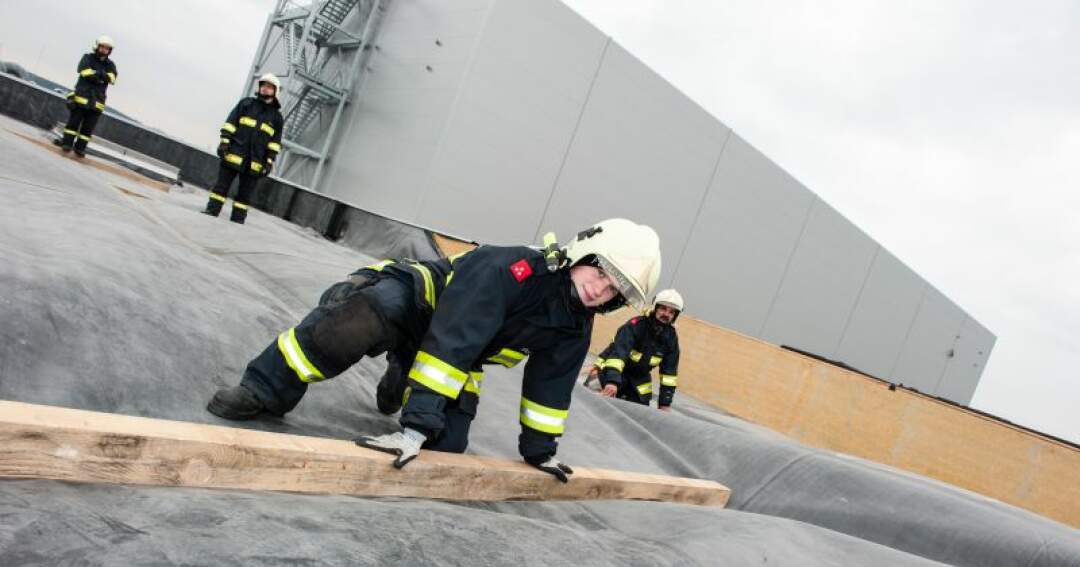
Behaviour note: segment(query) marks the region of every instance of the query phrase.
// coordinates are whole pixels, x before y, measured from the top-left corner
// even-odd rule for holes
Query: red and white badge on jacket
[[[520,283],[532,275],[533,271],[528,262],[524,259],[514,262],[510,267],[510,271],[514,278]]]

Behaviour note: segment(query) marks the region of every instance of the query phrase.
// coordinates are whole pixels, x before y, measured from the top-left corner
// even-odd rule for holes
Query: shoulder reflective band
[[[247,210],[248,209],[248,205],[242,203],[236,202],[234,199],[234,205],[233,203],[234,208],[243,210]]]
[[[531,401],[522,396],[521,403],[520,421],[524,425],[535,430],[555,435],[562,435],[565,429],[565,422],[569,411],[551,408]]]
[[[267,123],[265,122],[259,125],[259,129],[264,132],[271,136],[273,136],[275,132],[275,129]]]
[[[116,80],[116,74],[112,73],[113,72],[108,72],[107,75],[109,79],[110,84],[115,84]]]
[[[308,359],[303,352],[295,336],[295,328],[291,328],[280,334],[277,341],[278,347],[288,365],[297,375],[301,381],[308,383],[321,381],[327,379]]]
[[[209,192],[209,198],[224,203],[226,202],[226,197],[213,192]]]
[[[226,162],[237,164],[242,164],[243,160],[242,156],[230,153],[226,153],[224,158]]]
[[[240,126],[254,127],[257,125],[257,121],[254,118],[245,116],[240,118],[239,121]]]
[[[484,375],[483,371],[469,371],[469,378],[464,387],[464,390],[479,395]]]
[[[603,363],[601,368],[605,369],[612,368],[620,372],[624,371],[625,366],[625,362],[621,359],[613,358],[605,359]]]
[[[365,269],[370,269],[376,271],[382,271],[386,266],[394,263],[394,260],[387,259],[365,267]]]
[[[237,126],[231,123],[225,122],[221,128],[221,130],[223,130],[230,133],[235,133],[237,130]]]
[[[638,390],[639,395],[647,395],[652,393],[652,382],[650,381],[636,386],[637,392]]]
[[[100,111],[105,109],[105,104],[100,102],[96,102],[95,104],[95,108]]]
[[[677,375],[669,375],[661,374],[660,376],[661,384],[664,386],[677,387]]]
[[[488,358],[487,360],[504,366],[508,368],[512,368],[523,361],[526,355],[522,352],[507,348],[502,348],[500,352]]]
[[[455,400],[468,379],[468,375],[449,364],[421,350],[417,355],[414,363],[409,372],[409,378],[442,395]]]
[[[253,160],[250,164],[250,169],[251,169],[256,172],[261,172],[264,166],[260,163]]]
[[[79,76],[84,77],[88,77],[92,76],[96,74],[95,70],[91,68],[86,68],[79,71]]]
[[[636,350],[631,350],[630,353],[630,359],[634,362],[640,362],[640,361],[642,357],[642,353]]]
[[[276,152],[280,152],[281,148],[280,144],[276,142],[269,142],[267,146],[268,150]]]
[[[662,357],[658,356],[652,356],[649,362],[650,366],[654,367],[659,365],[662,361]]]
[[[418,263],[409,264],[420,273],[424,282],[425,294],[425,300],[433,310],[436,306],[435,289],[433,279],[430,270],[426,267]]]

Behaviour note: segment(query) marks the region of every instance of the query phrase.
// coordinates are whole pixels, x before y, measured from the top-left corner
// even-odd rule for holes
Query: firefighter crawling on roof
[[[650,312],[644,317],[634,317],[619,328],[613,341],[597,358],[586,382],[598,377],[602,386],[601,393],[606,396],[624,399],[649,406],[653,393],[651,369],[659,365],[660,377],[660,391],[658,401],[658,409],[666,411],[670,409],[677,385],[677,374],[680,353],[677,332],[673,324],[685,306],[681,296],[675,289],[666,289],[657,294]]]
[[[246,218],[251,195],[261,177],[268,175],[281,148],[281,143],[284,121],[277,96],[280,89],[280,80],[274,75],[268,72],[259,78],[257,96],[243,98],[232,110],[220,130],[220,142],[216,153],[221,160],[216,184],[210,191],[208,201],[203,213],[215,217],[221,212],[234,179],[239,178],[237,194],[234,200],[230,218],[232,222],[243,224]]]
[[[511,366],[526,359],[520,404],[519,451],[526,462],[566,482],[573,470],[556,459],[557,439],[564,431],[573,388],[590,341],[594,313],[608,312],[628,303],[640,309],[658,281],[661,263],[658,237],[651,228],[623,219],[611,219],[588,227],[561,249],[552,241],[548,248],[486,246],[449,258],[434,261],[386,260],[363,269],[325,291],[317,307],[296,326],[285,331],[248,365],[239,386],[219,390],[207,405],[210,412],[227,419],[249,419],[265,412],[281,416],[297,406],[310,384],[335,377],[364,357],[391,351],[409,368],[406,378],[401,372],[388,372],[380,385],[379,410],[392,414],[403,403],[400,432],[376,437],[359,437],[357,444],[397,455],[394,465],[400,468],[417,456],[421,448],[462,453],[467,445],[469,428],[477,410],[485,362]]]
[[[78,78],[74,91],[67,95],[69,114],[69,118],[64,128],[62,137],[59,144],[64,152],[74,151],[78,157],[85,157],[85,151],[100,117],[105,108],[106,94],[109,85],[115,84],[117,77],[117,67],[110,58],[115,42],[109,37],[104,35],[99,37],[93,42],[92,51],[83,55],[77,67]]]

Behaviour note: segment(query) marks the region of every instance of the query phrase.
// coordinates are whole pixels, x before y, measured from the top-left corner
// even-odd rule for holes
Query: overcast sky
[[[565,0],[579,12],[804,183],[995,333],[998,340],[972,406],[1073,441],[1080,441],[1080,376],[1075,361],[1080,339],[1080,2],[894,1]],[[50,2],[0,0],[0,59],[14,60],[60,83],[71,83],[79,56],[99,32],[115,36],[120,80],[110,92],[110,104],[153,126],[207,149],[216,143],[219,124],[238,96],[272,0],[229,0]]]

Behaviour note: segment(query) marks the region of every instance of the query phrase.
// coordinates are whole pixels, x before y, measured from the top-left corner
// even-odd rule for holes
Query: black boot
[[[228,420],[247,420],[258,416],[266,411],[265,406],[251,391],[242,386],[219,389],[208,404],[206,409],[211,413]]]
[[[225,198],[215,193],[211,192],[205,209],[201,211],[202,213],[216,218],[222,210]]]
[[[234,201],[230,217],[230,221],[239,224],[244,224],[245,222],[248,210],[246,205],[240,206]]]
[[[407,380],[403,373],[400,365],[395,357],[388,353],[387,358],[388,366],[377,387],[376,400],[378,410],[385,415],[392,415],[402,408],[405,389],[407,385]]]

